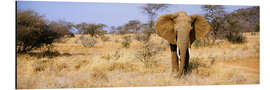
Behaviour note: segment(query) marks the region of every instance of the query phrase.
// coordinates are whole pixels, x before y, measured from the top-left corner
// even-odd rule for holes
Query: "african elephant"
[[[192,15],[188,16],[186,12],[181,11],[181,12],[174,13],[170,14],[166,14],[159,17],[155,23],[155,31],[158,35],[166,40],[170,43],[172,61],[172,72],[174,73],[178,71],[177,76],[181,78],[182,74],[186,74],[187,72],[189,61],[189,50],[191,46],[191,45],[195,40],[204,36],[208,33],[210,29],[210,25],[208,23],[205,18],[199,15]]]

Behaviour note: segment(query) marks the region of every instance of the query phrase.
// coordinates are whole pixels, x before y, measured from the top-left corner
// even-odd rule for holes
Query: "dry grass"
[[[117,35],[105,35],[111,39],[108,40],[97,39],[97,44],[91,48],[84,47],[79,43],[75,43],[73,42],[82,35],[76,35],[75,37],[68,40],[64,43],[54,43],[55,47],[54,49],[58,51],[61,55],[51,58],[44,57],[40,58],[28,55],[17,55],[17,84],[19,89],[36,88],[80,88],[103,87],[149,86],[164,86],[187,85],[209,85],[232,84],[260,84],[259,55],[259,35],[246,35],[248,42],[243,44],[232,44],[223,40],[217,40],[215,44],[210,46],[205,47],[191,48],[190,72],[184,77],[180,79],[174,78],[171,74],[170,50],[169,49],[168,43],[156,35],[151,36],[150,42],[156,46],[152,47],[155,49],[163,48],[150,58],[155,65],[151,67],[145,67],[144,63],[139,60],[136,56],[143,46],[143,42],[134,39],[134,35],[124,35],[127,36],[131,36],[130,48],[124,48],[121,44],[122,38],[125,36]]]

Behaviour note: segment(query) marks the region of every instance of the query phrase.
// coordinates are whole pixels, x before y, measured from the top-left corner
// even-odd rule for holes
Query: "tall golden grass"
[[[190,71],[187,75],[180,79],[174,78],[171,74],[171,59],[170,50],[167,42],[156,35],[152,35],[149,42],[157,48],[165,48],[159,50],[151,59],[152,67],[146,67],[144,63],[139,60],[136,56],[143,46],[143,42],[138,41],[132,38],[129,48],[125,48],[121,45],[122,37],[127,36],[127,35],[133,37],[133,34],[121,35],[108,34],[104,36],[111,38],[105,41],[98,38],[97,43],[94,47],[90,48],[83,47],[80,43],[73,43],[82,35],[77,35],[63,43],[54,43],[54,50],[57,50],[60,54],[59,56],[51,58],[46,57],[40,58],[26,54],[21,54],[17,55],[17,88],[21,89],[46,88],[81,88],[104,87],[121,87],[144,86],[161,86],[196,85],[209,85],[232,84],[260,84],[259,55],[259,33],[255,34],[244,34],[247,38],[247,42],[242,44],[233,44],[225,40],[218,40],[212,45],[204,47],[194,48],[193,45],[191,49]]]

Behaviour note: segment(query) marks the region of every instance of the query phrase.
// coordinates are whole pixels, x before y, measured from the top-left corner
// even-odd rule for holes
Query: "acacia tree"
[[[170,6],[167,4],[147,4],[141,7],[143,11],[143,13],[144,13],[148,16],[149,20],[149,27],[152,33],[153,31],[154,33],[154,27],[153,29],[154,23],[154,19],[157,17],[158,13],[159,12],[164,10],[168,8]]]
[[[86,30],[88,24],[86,22],[82,22],[82,23],[76,25],[77,30],[78,28],[78,33],[83,34],[84,32],[84,30]]]
[[[222,19],[223,18],[225,14],[224,7],[220,5],[204,5],[200,7],[205,11],[205,15],[204,16],[206,19],[210,24],[212,28],[211,31],[212,31],[214,36],[214,41],[213,39],[214,43],[216,39],[217,30],[218,32],[220,25],[221,27]]]
[[[123,26],[117,26],[116,30],[118,31],[118,34],[126,34],[127,32],[124,28]]]
[[[108,26],[104,24],[88,24],[84,22],[80,24],[78,24],[75,26],[79,29],[79,33],[84,34],[88,34],[93,37],[101,36],[105,34],[107,32],[104,30],[103,29]]]
[[[128,29],[130,29],[130,31],[134,33],[139,31],[140,30],[140,26],[141,22],[137,20],[130,20],[127,25],[128,25]]]
[[[226,34],[226,36],[227,40],[233,43],[241,43],[245,42],[245,40],[246,38],[241,34],[239,30],[244,28],[240,20],[239,22],[237,19],[231,18],[229,19],[227,19],[226,22],[228,24],[226,28],[228,32],[228,34]]]
[[[148,25],[147,23],[148,27],[146,28],[144,28],[143,32],[146,36],[147,40],[145,41],[148,41],[152,33],[154,33],[154,21],[158,14],[158,12],[166,10],[169,6],[169,4],[147,4],[143,6],[140,8],[144,11],[142,12],[147,15],[149,20]]]
[[[137,20],[131,20],[126,24],[124,24],[123,28],[126,32],[127,33],[135,33],[139,31],[140,30],[140,26],[141,22]]]
[[[119,35],[120,34],[135,33],[139,32],[141,28],[140,25],[141,27],[141,22],[137,20],[130,20],[129,22],[121,26],[119,26],[116,28],[114,29],[118,30]]]
[[[61,20],[57,21],[53,21],[48,24],[49,28],[49,30],[51,30],[57,32],[60,37],[64,37],[65,36],[70,37],[74,37],[74,34],[70,31],[73,25],[71,22],[68,22]]]
[[[110,33],[115,33],[113,34],[117,33],[117,30],[115,26],[110,26],[109,29],[110,29]]]
[[[107,26],[104,24],[89,24],[85,31],[83,32],[86,34],[88,34],[93,37],[94,36],[100,35],[98,36],[105,34],[101,32],[103,32],[102,29]]]

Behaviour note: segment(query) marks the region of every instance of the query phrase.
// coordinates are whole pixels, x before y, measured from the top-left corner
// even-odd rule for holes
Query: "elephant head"
[[[181,77],[183,73],[187,71],[189,60],[189,49],[191,45],[195,40],[204,36],[208,33],[210,29],[210,25],[208,23],[205,18],[199,15],[192,15],[188,16],[187,13],[182,11],[183,12],[179,12],[171,14],[166,14],[159,17],[155,23],[155,31],[158,35],[166,40],[170,43],[172,58],[172,71],[178,71],[178,76]]]

